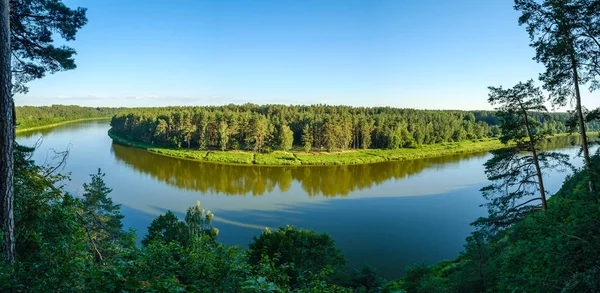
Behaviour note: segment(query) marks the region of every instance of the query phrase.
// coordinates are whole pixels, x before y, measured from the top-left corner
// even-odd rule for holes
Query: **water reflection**
[[[479,159],[485,157],[487,153],[461,154],[437,158],[423,159],[400,162],[389,162],[361,165],[335,166],[301,166],[279,167],[226,165],[200,162],[167,157],[128,147],[112,144],[111,151],[117,160],[133,168],[134,170],[181,189],[213,194],[220,193],[228,195],[250,195],[257,196],[273,192],[277,187],[282,192],[287,192],[295,181],[299,182],[303,190],[311,197],[322,195],[326,197],[346,196],[355,191],[371,188],[388,180],[405,178],[419,173],[425,169],[443,165],[447,168],[449,164],[455,163],[468,159]],[[580,143],[581,139],[577,137],[558,136],[545,142],[541,148],[548,149],[555,149]]]
[[[220,193],[228,195],[250,195],[257,196],[273,192],[277,187],[283,192],[289,191],[293,181],[299,182],[303,190],[311,197],[322,195],[327,197],[346,196],[355,191],[367,189],[393,179],[400,179],[419,173],[425,169],[457,162],[467,159],[475,159],[483,157],[485,153],[416,160],[401,162],[389,162],[361,165],[338,166],[284,167],[249,166],[227,165],[198,162],[167,157],[136,149],[113,144],[111,150],[116,159],[143,174],[147,174],[156,179],[178,188],[205,193]]]

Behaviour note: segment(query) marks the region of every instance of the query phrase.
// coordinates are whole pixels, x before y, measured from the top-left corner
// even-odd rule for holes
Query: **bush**
[[[310,279],[311,274],[318,274],[327,269],[341,271],[347,262],[339,250],[335,246],[334,240],[327,234],[319,234],[313,231],[298,229],[288,226],[273,232],[267,229],[260,235],[253,238],[253,242],[249,246],[249,263],[254,266],[258,265],[265,255],[274,262],[274,266],[282,269],[290,278],[290,283],[293,288],[304,286]]]

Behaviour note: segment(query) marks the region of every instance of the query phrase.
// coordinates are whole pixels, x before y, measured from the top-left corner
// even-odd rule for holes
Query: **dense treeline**
[[[93,107],[84,107],[72,105],[54,105],[50,106],[22,106],[16,107],[17,125],[18,130],[44,126],[76,120],[109,117],[114,115],[123,108]]]
[[[123,110],[118,113],[111,119],[112,133],[127,139],[151,145],[182,148],[233,150],[250,150],[261,152],[277,149],[288,150],[295,146],[307,151],[325,149],[331,151],[374,148],[379,149],[390,149],[413,147],[417,145],[480,139],[499,135],[499,119],[490,111],[451,111],[403,109],[387,107],[359,107],[318,105],[306,106],[260,105],[251,104],[237,105],[224,106],[148,108]],[[533,113],[532,117],[540,122],[543,127],[557,133],[566,132],[569,114],[560,113],[545,115]],[[600,127],[596,122],[588,125],[589,131],[597,131]]]

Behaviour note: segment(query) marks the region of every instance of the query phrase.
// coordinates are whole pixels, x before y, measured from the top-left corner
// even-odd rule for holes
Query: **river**
[[[463,248],[464,240],[472,230],[470,223],[487,212],[478,205],[485,202],[478,190],[487,183],[482,164],[491,156],[486,153],[450,156],[441,158],[351,166],[296,167],[233,166],[198,162],[161,156],[138,149],[113,144],[107,133],[110,127],[108,121],[88,121],[17,134],[19,144],[32,145],[42,137],[41,143],[33,157],[38,164],[51,163],[53,151],[69,150],[68,160],[61,173],[71,173],[71,181],[66,182],[66,190],[81,196],[83,189],[82,184],[89,181],[89,175],[101,168],[106,175],[105,182],[113,190],[111,196],[116,203],[122,204],[125,228],[135,228],[142,238],[152,219],[170,209],[183,219],[186,209],[200,201],[203,208],[211,210],[216,216],[212,225],[220,230],[218,240],[226,244],[245,246],[266,227],[274,228],[289,225],[329,233],[347,258],[350,265],[359,266],[366,263],[375,267],[386,279],[402,276],[405,266],[421,262],[432,263],[455,258]],[[566,174],[556,172],[547,175],[546,185],[551,194],[558,190]],[[578,149],[564,142],[561,150],[575,157]],[[580,167],[581,159],[574,157],[573,163]]]

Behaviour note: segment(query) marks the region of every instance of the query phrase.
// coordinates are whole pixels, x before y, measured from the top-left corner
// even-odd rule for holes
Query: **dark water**
[[[203,163],[154,155],[145,151],[113,144],[107,133],[109,126],[108,121],[93,121],[60,126],[55,128],[18,134],[20,144],[33,145],[41,136],[43,140],[34,157],[37,163],[51,163],[53,151],[71,150],[63,173],[73,173],[66,189],[75,194],[82,194],[82,184],[100,167],[106,174],[105,181],[113,190],[111,195],[115,202],[122,204],[125,226],[135,228],[142,237],[152,219],[170,209],[181,216],[197,201],[216,214],[214,225],[220,230],[219,240],[227,244],[246,245],[265,227],[273,228],[287,224],[329,233],[352,265],[370,264],[376,267],[385,277],[392,278],[402,276],[405,266],[419,262],[434,263],[442,260],[455,258],[462,249],[465,237],[471,232],[470,222],[485,214],[485,210],[478,206],[484,202],[478,190],[487,183],[482,164],[490,157],[487,153],[400,162],[390,162],[356,166],[312,167],[276,167],[234,166]],[[566,173],[553,173],[548,175],[546,184],[551,193],[556,192],[564,179]],[[575,156],[577,150],[569,145],[569,141],[565,139],[555,142],[551,147],[562,146],[564,151]],[[572,161],[580,166],[578,157]]]

